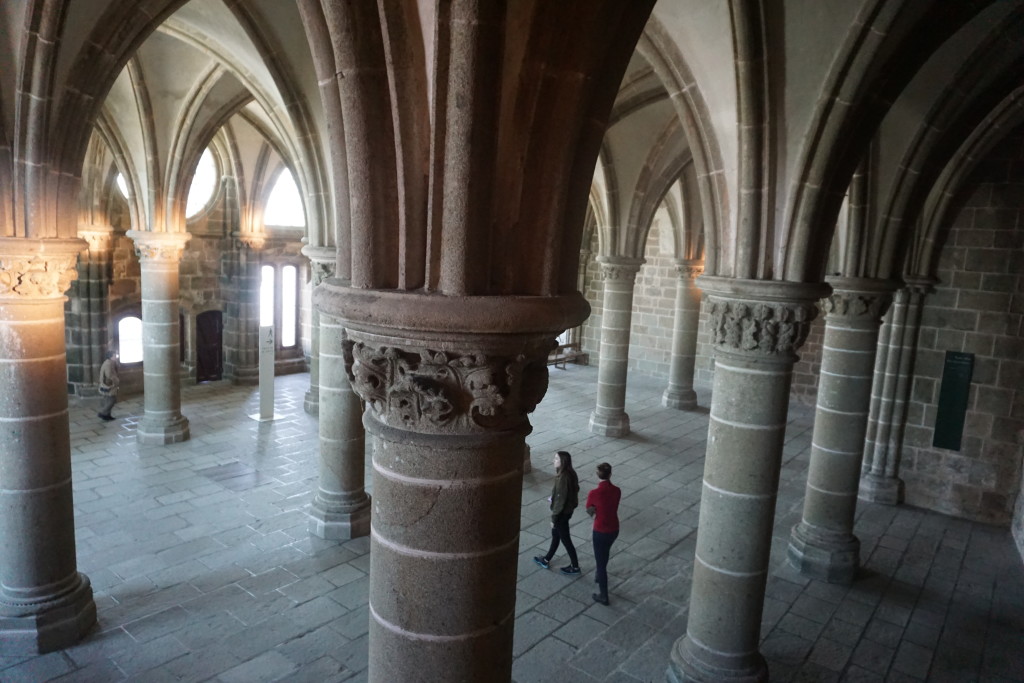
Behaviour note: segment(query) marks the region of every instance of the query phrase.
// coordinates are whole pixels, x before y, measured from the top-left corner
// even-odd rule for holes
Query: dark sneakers
[[[98,417],[99,417],[105,421],[111,421],[117,419],[114,417],[109,415],[99,414],[98,413]]]
[[[549,569],[549,561],[541,556],[536,556],[532,559],[537,565],[545,569]]]
[[[600,604],[605,605],[609,605],[609,600],[607,596],[603,596],[596,593],[592,595],[594,601]]]
[[[567,566],[560,569],[561,573],[567,575],[577,575],[581,573],[581,569],[577,566]]]

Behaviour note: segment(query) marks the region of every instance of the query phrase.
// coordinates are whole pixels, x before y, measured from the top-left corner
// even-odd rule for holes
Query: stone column
[[[858,497],[864,501],[895,505],[903,502],[905,484],[899,476],[899,469],[907,410],[911,392],[917,344],[925,296],[932,291],[932,280],[905,278],[906,286],[896,292],[889,321],[884,324],[879,344],[873,383],[871,409],[864,447],[864,459]]]
[[[896,284],[887,281],[835,277],[827,279],[834,293],[822,303],[826,314],[817,404],[802,521],[794,527],[788,550],[789,560],[806,575],[834,583],[851,583],[858,571],[860,542],[853,532],[862,458],[869,411],[872,379],[881,318],[890,302]]]
[[[310,387],[305,394],[304,408],[307,413],[316,416],[319,410],[320,394],[319,390],[320,362],[319,354],[320,344],[320,315],[315,306],[310,313]],[[312,288],[316,287],[329,277],[333,276],[337,254],[336,248],[316,247],[307,245],[302,248],[302,252],[310,261],[312,276],[311,280]]]
[[[185,245],[191,236],[186,233],[155,233],[143,231],[129,231],[126,235],[133,240],[140,260],[143,336],[144,414],[138,425],[137,439],[140,444],[161,445],[188,440],[190,436],[188,420],[180,412],[180,390],[179,265]]]
[[[319,487],[311,506],[309,532],[321,538],[335,540],[349,539],[367,535],[370,531],[370,498],[365,491],[365,432],[362,421],[363,406],[361,400],[353,391],[347,375],[342,350],[345,333],[338,320],[320,313],[320,399],[319,442],[320,446]]]
[[[630,434],[629,418],[625,410],[625,402],[633,295],[636,275],[645,260],[620,257],[601,257],[598,260],[604,285],[602,305],[602,322],[597,396],[596,407],[590,418],[589,424],[591,432],[604,436],[621,437]]]
[[[77,571],[66,378],[64,294],[75,276],[76,256],[85,246],[81,240],[40,240],[0,237],[0,442],[0,654],[6,656],[31,655],[66,648],[81,638],[96,622],[96,610],[88,578]]]
[[[455,297],[375,290],[344,289],[330,279],[315,292],[320,312],[341,317],[346,329],[345,353],[353,388],[368,404],[363,423],[374,437],[370,583],[369,680],[378,683],[397,681],[509,681],[511,675],[524,443],[530,427],[527,417],[547,390],[547,354],[559,332],[583,320],[589,307],[579,294],[561,297]],[[333,352],[326,332],[322,339],[322,353]]]
[[[816,312],[814,303],[828,291],[825,285],[743,280],[703,276],[697,281],[707,295],[716,363],[687,632],[673,647],[667,677],[669,681],[744,681],[767,680],[767,667],[758,647],[777,492],[787,417],[792,368]]]
[[[672,350],[669,375],[669,383],[662,397],[663,406],[674,409],[687,410],[697,406],[696,395],[693,387],[701,297],[700,289],[695,285],[695,278],[703,272],[703,260],[692,260],[678,259],[675,265],[677,279]]]
[[[264,235],[249,233],[235,233],[235,256],[236,271],[233,278],[234,290],[234,300],[229,305],[231,313],[225,323],[225,374],[229,376],[234,384],[244,386],[257,386],[259,376],[259,296],[261,280],[261,253],[267,240]]]
[[[79,254],[78,268],[79,278],[71,287],[69,304],[66,308],[67,339],[71,341],[73,347],[68,349],[68,384],[75,387],[75,393],[82,396],[93,396],[97,394],[98,375],[108,347],[108,306],[107,293],[113,238],[111,229],[80,229],[78,235],[87,241],[88,249]]]

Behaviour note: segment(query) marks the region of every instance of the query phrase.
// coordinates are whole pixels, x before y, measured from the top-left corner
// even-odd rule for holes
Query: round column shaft
[[[401,681],[508,681],[511,677],[524,442],[530,427],[527,417],[547,390],[547,354],[559,332],[584,320],[588,309],[581,297],[456,297],[348,288],[330,279],[315,292],[322,313],[340,318],[346,328],[345,355],[352,387],[367,404],[363,423],[374,438],[369,613],[369,680],[374,683]],[[332,353],[325,326],[321,352]]]
[[[144,414],[138,425],[137,439],[140,444],[160,445],[185,441],[190,437],[188,420],[180,413],[180,380],[179,265],[184,247],[190,236],[184,233],[153,233],[129,230],[128,236],[134,240],[140,260],[143,334],[144,397]]]
[[[759,637],[787,415],[792,368],[816,311],[813,303],[825,292],[822,285],[748,281],[706,276],[698,279],[708,297],[716,363],[687,632],[673,647],[667,677],[669,681],[767,681],[767,667],[758,650]]]
[[[695,283],[695,279],[703,270],[703,260],[679,260],[676,264],[677,283],[672,350],[669,374],[669,383],[662,397],[662,403],[665,407],[683,410],[691,409],[697,406],[696,393],[693,387],[701,296],[700,290]]]
[[[309,532],[321,538],[335,540],[349,539],[367,535],[370,531],[370,498],[365,491],[365,432],[362,421],[363,407],[358,396],[353,392],[346,374],[342,345],[344,330],[336,319],[320,314],[321,331],[319,405],[321,418],[319,422],[320,465],[319,487],[311,506]]]
[[[823,304],[826,314],[821,366],[811,452],[802,519],[793,529],[788,554],[790,561],[805,575],[835,583],[851,583],[858,571],[860,542],[853,533],[858,489],[871,396],[873,373],[881,319],[889,303],[895,285],[885,281],[830,277],[833,293]]]
[[[34,240],[0,237],[0,388],[0,540],[0,654],[5,656],[30,655],[66,648],[80,639],[96,622],[96,609],[88,579],[77,571],[68,412],[64,309],[64,294],[75,275],[76,254],[85,246],[81,240]]]
[[[319,393],[320,371],[320,312],[314,307],[310,314],[310,361],[309,366],[310,386],[306,393],[304,400],[304,408],[307,413],[315,416],[319,414],[320,391]],[[302,248],[302,253],[310,259],[310,263],[312,275],[311,282],[313,289],[334,273],[337,254],[336,248],[316,247],[307,245]]]
[[[603,283],[602,316],[598,384],[596,407],[591,416],[589,424],[591,432],[604,436],[621,437],[630,434],[629,416],[625,411],[625,403],[632,307],[635,279],[643,260],[615,257],[598,257]]]

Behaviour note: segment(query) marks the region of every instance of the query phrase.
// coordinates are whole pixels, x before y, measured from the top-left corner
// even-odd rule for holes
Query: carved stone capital
[[[494,355],[479,351],[442,351],[424,344],[407,343],[402,347],[377,345],[357,332],[343,342],[346,367],[352,387],[381,423],[399,429],[428,434],[460,434],[509,430],[523,424],[526,414],[533,411],[546,392],[548,383],[546,357],[553,343],[540,341],[516,355]]]
[[[109,229],[79,229],[78,236],[86,241],[88,245],[88,251],[93,254],[110,252],[113,245],[113,231]]]
[[[767,281],[742,280],[701,275],[698,282],[708,299],[712,341],[716,350],[747,355],[791,361],[796,360],[796,352],[805,342],[812,322],[818,313],[815,302],[828,292],[828,285]]]
[[[264,249],[269,238],[265,233],[257,233],[240,232],[234,233],[238,246],[243,249],[259,251]]]
[[[904,289],[911,295],[918,297],[922,297],[932,292],[937,281],[934,278],[904,275],[903,279],[904,285]]]
[[[335,248],[331,247],[319,247],[307,245],[302,247],[301,253],[309,259],[311,265],[312,285],[316,287],[328,278],[334,277],[336,266],[337,252]]]
[[[644,259],[637,259],[621,257],[612,257],[600,256],[596,259],[600,266],[601,279],[606,282],[613,281],[611,282],[633,283],[640,268],[644,263]]]
[[[893,295],[900,283],[890,281],[856,278],[828,277],[827,281],[833,288],[832,293],[822,301],[821,306],[828,320],[841,320],[846,324],[878,325],[892,301]]]
[[[144,262],[162,262],[175,263],[180,262],[185,246],[192,236],[187,233],[157,233],[132,230],[125,234],[133,240],[138,258]]]
[[[704,261],[701,259],[689,260],[691,259],[677,259],[674,263],[674,267],[676,275],[679,279],[693,280],[704,273]]]
[[[0,237],[0,300],[7,302],[27,302],[40,299],[62,298],[73,280],[79,276],[76,267],[78,256],[87,245],[81,239],[37,239]]]

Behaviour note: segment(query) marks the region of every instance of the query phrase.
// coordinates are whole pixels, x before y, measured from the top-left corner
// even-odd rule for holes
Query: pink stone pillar
[[[527,418],[547,389],[547,355],[560,331],[583,320],[588,307],[580,295],[544,297],[462,297],[346,288],[329,281],[316,290],[317,305],[323,313],[341,318],[346,329],[345,353],[353,389],[367,402],[364,423],[375,439],[373,459],[373,505],[371,531],[369,680],[378,683],[397,681],[508,681],[511,675],[524,442],[531,428]],[[333,342],[323,336],[324,354]]]
[[[180,381],[179,265],[185,245],[191,236],[186,233],[155,233],[143,231],[130,231],[126,234],[135,242],[141,268],[144,386],[144,414],[138,425],[137,436],[138,443],[161,445],[189,440],[189,421],[181,414]]]
[[[67,647],[79,640],[96,622],[96,610],[88,578],[77,571],[73,509],[64,325],[64,294],[75,275],[76,256],[86,244],[79,240],[37,240],[0,237],[0,452],[0,654],[8,656],[42,653]]]
[[[708,298],[712,341],[716,359],[703,485],[686,636],[674,645],[667,677],[669,681],[766,681],[768,672],[758,647],[793,366],[816,312],[815,303],[828,289],[823,285],[768,281],[754,281],[704,276],[697,279]]]

